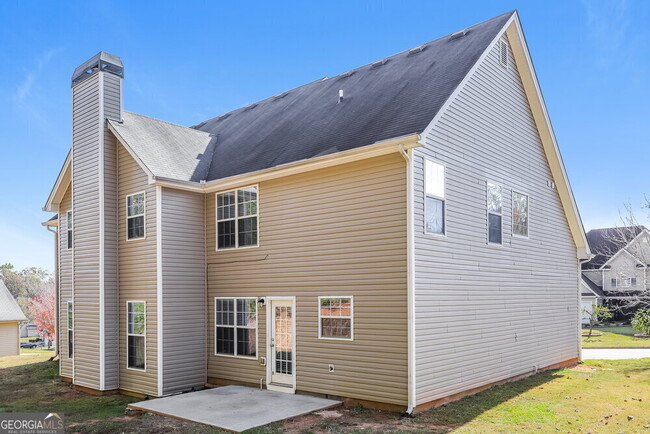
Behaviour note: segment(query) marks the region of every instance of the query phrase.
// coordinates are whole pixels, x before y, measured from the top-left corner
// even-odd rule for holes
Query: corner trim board
[[[163,306],[163,284],[162,261],[162,186],[156,186],[156,232],[157,286],[157,350],[157,382],[158,396],[163,396]]]

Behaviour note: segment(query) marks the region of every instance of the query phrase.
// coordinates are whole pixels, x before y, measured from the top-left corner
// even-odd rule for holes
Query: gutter
[[[415,349],[416,345],[415,338],[415,247],[414,224],[414,199],[413,184],[414,174],[412,154],[411,148],[407,151],[404,145],[400,143],[399,151],[406,161],[407,165],[407,275],[408,337],[408,405],[406,412],[407,416],[412,416],[416,405],[416,372]]]

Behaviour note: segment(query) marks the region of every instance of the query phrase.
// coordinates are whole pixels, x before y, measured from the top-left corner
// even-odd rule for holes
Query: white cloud
[[[31,93],[31,91],[36,79],[50,60],[51,60],[58,50],[56,49],[51,49],[44,52],[37,57],[33,63],[33,67],[30,68],[23,81],[16,87],[15,100],[19,103],[23,103],[27,100]]]

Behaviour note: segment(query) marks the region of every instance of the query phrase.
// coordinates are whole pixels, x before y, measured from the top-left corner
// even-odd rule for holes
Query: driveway
[[[621,359],[627,359],[650,358],[650,349],[642,348],[605,349],[587,348],[582,348],[582,359],[606,359],[610,360]]]
[[[201,423],[228,430],[238,432],[334,406],[341,405],[339,401],[304,395],[297,395],[239,386],[225,386],[216,388],[166,397],[130,404],[128,408]]]

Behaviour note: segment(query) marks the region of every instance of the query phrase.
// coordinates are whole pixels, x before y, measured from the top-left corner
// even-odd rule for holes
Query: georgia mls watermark
[[[0,434],[60,434],[64,433],[64,417],[63,413],[0,413]]]

